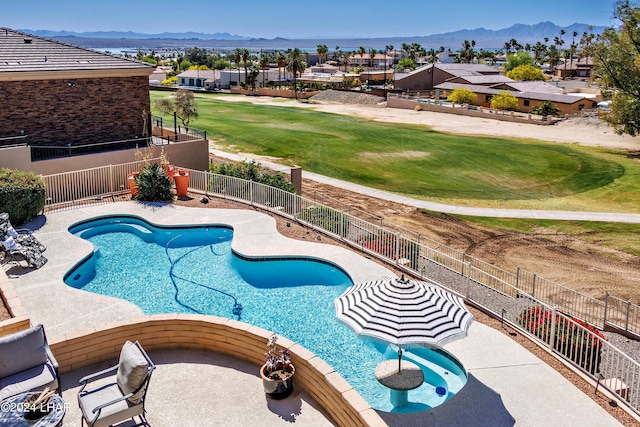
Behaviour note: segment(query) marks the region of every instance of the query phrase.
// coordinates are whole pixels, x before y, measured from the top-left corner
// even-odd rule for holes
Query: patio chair
[[[37,269],[43,266],[48,261],[37,248],[24,246],[16,242],[14,238],[10,236],[6,236],[6,239],[0,241],[0,253],[6,262],[8,264],[12,263],[23,268],[27,268],[32,267]],[[26,265],[22,263],[26,261]]]
[[[155,366],[137,340],[134,344],[127,340],[121,351],[118,365],[84,377],[79,381],[82,385],[78,393],[78,403],[82,413],[81,426],[86,421],[89,427],[96,427],[109,426],[120,422],[138,417],[141,422],[135,425],[148,425],[145,415],[145,399],[150,378]],[[103,381],[89,390],[86,386],[91,382],[109,375],[116,374],[107,383]]]
[[[15,229],[11,224],[9,218],[9,213],[4,212],[0,214],[0,240],[4,241],[8,236],[13,238],[15,242],[23,247],[33,248],[41,253],[45,251],[46,247],[32,234],[31,230],[25,229]]]
[[[0,400],[19,394],[32,391],[42,391],[47,387],[51,389],[57,389],[60,394],[60,379],[57,362],[49,347],[43,325],[39,324],[28,329],[0,337]]]

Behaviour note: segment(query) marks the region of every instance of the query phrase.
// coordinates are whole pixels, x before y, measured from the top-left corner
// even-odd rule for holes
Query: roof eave
[[[145,76],[147,77],[153,73],[154,68],[150,67],[136,68],[128,69],[124,68],[112,69],[86,70],[81,70],[31,71],[0,71],[0,81],[14,81],[37,80],[51,80],[70,79],[93,78],[118,77],[134,77]]]

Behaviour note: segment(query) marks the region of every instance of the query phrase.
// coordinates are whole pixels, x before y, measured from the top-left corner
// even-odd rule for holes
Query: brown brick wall
[[[45,145],[86,144],[132,138],[142,135],[144,124],[142,112],[149,111],[150,105],[148,83],[148,77],[143,76],[123,77],[45,80],[0,82],[0,137],[18,136],[23,129],[32,145]]]

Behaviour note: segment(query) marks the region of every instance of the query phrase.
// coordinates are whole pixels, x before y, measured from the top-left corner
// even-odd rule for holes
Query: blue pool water
[[[252,259],[235,254],[231,249],[233,230],[228,227],[157,227],[135,217],[118,216],[100,218],[79,223],[70,228],[70,232],[91,242],[95,248],[92,256],[84,260],[66,274],[65,283],[72,287],[127,300],[139,306],[146,314],[169,313],[193,313],[213,315],[235,319],[267,329],[299,343],[326,361],[349,382],[373,408],[390,412],[413,412],[426,410],[441,404],[458,392],[467,381],[466,373],[460,362],[443,350],[421,348],[405,350],[403,357],[422,367],[426,381],[418,388],[409,392],[409,406],[394,409],[389,400],[389,390],[378,383],[374,376],[375,367],[382,361],[397,358],[397,350],[386,345],[361,339],[335,317],[334,300],[353,284],[348,275],[332,263],[310,258],[268,258]]]

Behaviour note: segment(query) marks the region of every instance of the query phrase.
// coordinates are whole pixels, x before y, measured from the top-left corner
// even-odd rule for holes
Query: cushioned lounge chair
[[[9,236],[4,240],[0,241],[0,252],[6,263],[11,263],[19,266],[23,268],[27,268],[32,267],[37,269],[43,266],[47,262],[47,258],[37,249],[33,247],[26,247],[16,242],[14,238]]]
[[[0,400],[19,394],[32,391],[42,391],[48,386],[50,390],[57,389],[60,394],[60,379],[58,371],[58,364],[49,347],[43,325],[40,324],[19,332],[0,337]]]
[[[139,343],[127,341],[121,351],[118,365],[85,377],[79,381],[82,385],[78,393],[78,403],[82,413],[81,426],[86,421],[90,427],[99,427],[108,426],[138,417],[140,421],[137,425],[148,425],[145,415],[145,399],[150,378],[155,366]],[[102,382],[91,389],[86,388],[89,383],[98,379],[114,374],[111,381],[106,383]]]
[[[13,238],[18,245],[28,248],[33,248],[42,253],[46,250],[46,247],[34,236],[30,230],[26,229],[15,229],[11,224],[9,218],[9,213],[4,212],[0,214],[0,240],[4,241],[8,236]]]

